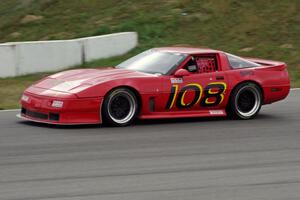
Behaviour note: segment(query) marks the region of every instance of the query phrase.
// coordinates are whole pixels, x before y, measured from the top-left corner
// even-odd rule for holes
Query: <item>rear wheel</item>
[[[243,83],[235,88],[230,98],[230,100],[229,105],[227,109],[227,113],[230,118],[237,119],[251,119],[255,117],[258,113],[261,108],[262,102],[262,92],[260,88],[255,84],[251,83]]]
[[[132,123],[135,119],[137,115],[138,111],[138,104],[137,99],[134,93],[130,90],[126,88],[119,88],[110,92],[109,94],[104,100],[102,108],[102,116],[105,123],[116,126],[126,126]]]

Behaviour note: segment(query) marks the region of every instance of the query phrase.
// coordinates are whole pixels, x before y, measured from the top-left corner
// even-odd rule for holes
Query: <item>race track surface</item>
[[[192,199],[199,200],[300,200],[300,91],[291,91],[288,98],[284,101],[263,107],[260,114],[256,119],[247,121],[235,121],[224,119],[195,119],[152,121],[139,122],[134,126],[122,128],[113,128],[94,126],[61,127],[25,122],[15,118],[16,112],[0,112],[0,200],[97,200],[101,199],[136,200],[144,199],[151,200],[188,200]]]

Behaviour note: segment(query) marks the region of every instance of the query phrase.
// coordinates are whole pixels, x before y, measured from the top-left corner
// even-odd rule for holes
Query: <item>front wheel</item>
[[[237,119],[251,119],[255,117],[258,113],[261,108],[262,102],[262,92],[260,88],[255,84],[251,83],[243,83],[235,88],[231,96],[228,108],[227,109],[227,113],[230,118]]]
[[[134,93],[130,90],[126,88],[119,88],[110,92],[109,94],[104,100],[102,108],[102,113],[103,121],[108,124],[116,126],[126,126],[132,123],[135,119],[138,113],[138,104],[137,99]]]

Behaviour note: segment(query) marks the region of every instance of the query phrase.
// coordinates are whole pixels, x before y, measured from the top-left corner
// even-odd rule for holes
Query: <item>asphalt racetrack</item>
[[[101,199],[124,200],[138,200],[142,199],[153,200],[194,200],[300,200],[300,90],[293,90],[285,101],[263,107],[260,114],[256,119],[247,121],[233,121],[222,118],[216,119],[198,119],[143,121],[133,126],[122,128],[113,128],[94,126],[61,127],[25,122],[16,118],[17,111],[10,111],[0,112],[0,200],[97,200]]]

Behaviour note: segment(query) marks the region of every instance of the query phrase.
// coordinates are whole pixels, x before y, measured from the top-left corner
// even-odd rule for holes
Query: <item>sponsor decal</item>
[[[212,115],[222,115],[225,113],[221,110],[211,110],[208,112]]]
[[[254,72],[252,71],[241,71],[240,74],[241,76],[254,75]]]
[[[183,79],[181,78],[172,78],[170,79],[172,84],[176,84],[183,83]]]

